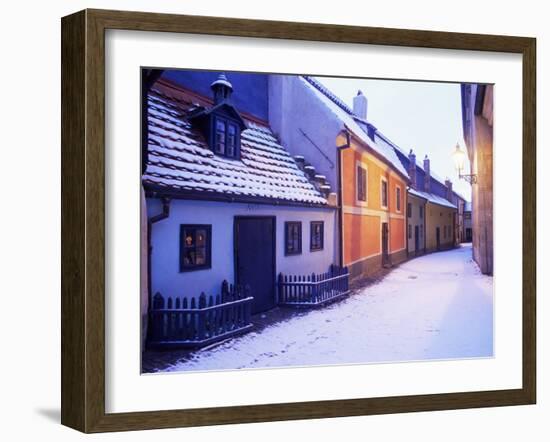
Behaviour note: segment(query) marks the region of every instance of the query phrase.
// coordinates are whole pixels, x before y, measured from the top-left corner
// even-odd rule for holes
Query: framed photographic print
[[[85,432],[96,432],[529,404],[536,399],[535,302],[536,261],[535,214],[535,40],[531,38],[94,10],[85,10],[62,19],[62,423]]]

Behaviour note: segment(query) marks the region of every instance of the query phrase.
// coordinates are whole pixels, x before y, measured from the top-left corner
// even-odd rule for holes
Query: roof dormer
[[[189,114],[189,119],[203,134],[210,148],[214,154],[233,159],[240,159],[241,141],[241,133],[247,126],[238,111],[231,102],[231,96],[233,92],[232,84],[228,80],[225,74],[221,73],[216,81],[211,84],[211,88],[213,92],[213,106],[209,109],[201,107],[197,108]]]

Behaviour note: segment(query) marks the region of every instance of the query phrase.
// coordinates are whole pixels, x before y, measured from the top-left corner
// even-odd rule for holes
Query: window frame
[[[221,115],[214,114],[212,117],[211,130],[211,137],[210,148],[215,155],[230,159],[240,160],[241,156],[241,132],[238,123],[232,118]],[[222,123],[224,126],[224,152],[222,153],[217,151],[218,141],[218,123]],[[233,151],[234,149],[234,155],[228,155],[228,149],[230,136],[229,134],[231,125],[235,130]]]
[[[401,186],[396,184],[395,192],[396,200],[396,211],[397,213],[401,213],[402,211],[401,201],[402,193],[402,188]]]
[[[320,251],[324,250],[324,221],[310,221],[310,250],[311,252]],[[314,225],[320,225],[321,227],[320,238],[320,246],[314,247],[313,242],[313,231]]]
[[[381,176],[380,185],[380,204],[381,208],[385,209],[389,209],[388,203],[389,205],[388,184],[388,179],[383,176]],[[385,192],[381,192],[384,188],[384,187],[383,183],[385,183]],[[384,204],[384,195],[385,197],[385,203],[387,204]]]
[[[356,173],[355,180],[355,200],[357,205],[368,206],[368,166],[364,163],[356,160],[356,167],[355,172]],[[359,168],[364,172],[364,199],[359,199]]]
[[[179,263],[179,273],[210,269],[212,266],[212,224],[180,224],[180,232],[179,255],[180,262]],[[192,229],[197,230],[202,229],[206,231],[205,252],[205,263],[201,265],[194,265],[191,267],[184,265],[184,252],[187,247],[184,244],[184,233],[186,229]],[[194,246],[195,250],[198,246]]]
[[[407,218],[412,218],[412,204],[411,202],[407,202],[407,210],[406,215],[407,213]]]
[[[285,221],[284,228],[284,239],[285,243],[284,244],[284,248],[285,256],[293,256],[302,254],[302,243],[303,239],[302,230],[302,221]],[[289,228],[294,225],[298,225],[298,243],[299,249],[296,251],[289,251],[288,246],[289,232]]]

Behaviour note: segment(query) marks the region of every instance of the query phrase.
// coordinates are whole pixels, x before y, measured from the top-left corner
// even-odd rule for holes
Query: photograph
[[[182,68],[141,67],[141,133],[140,190],[141,194],[140,253],[141,357],[141,374],[308,367],[357,364],[408,363],[494,357],[493,230],[493,84],[397,79],[334,77],[312,73],[304,74],[195,70]]]

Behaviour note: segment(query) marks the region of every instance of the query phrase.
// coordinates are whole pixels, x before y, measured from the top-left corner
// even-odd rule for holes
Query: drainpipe
[[[339,266],[342,267],[344,266],[344,262],[343,249],[344,245],[343,240],[343,224],[344,220],[343,205],[343,193],[342,186],[343,188],[342,177],[342,151],[346,149],[351,147],[351,139],[350,134],[348,130],[344,130],[345,135],[346,139],[346,143],[337,147],[337,187],[338,201],[339,229],[338,233],[339,237]]]

